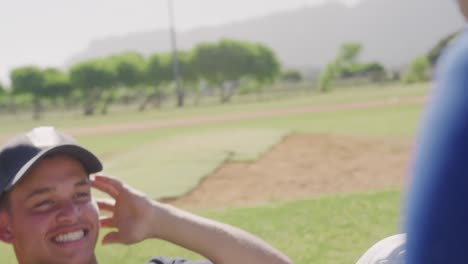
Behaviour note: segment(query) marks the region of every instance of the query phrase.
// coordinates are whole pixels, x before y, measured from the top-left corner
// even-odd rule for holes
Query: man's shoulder
[[[146,264],[212,264],[212,262],[205,260],[201,260],[195,261],[187,260],[182,258],[178,258],[160,257],[156,257],[152,259]]]
[[[450,80],[455,76],[466,77],[466,72],[468,65],[468,28],[463,31],[457,39],[450,45],[448,47],[443,53],[437,67],[437,75],[435,76],[445,77]]]

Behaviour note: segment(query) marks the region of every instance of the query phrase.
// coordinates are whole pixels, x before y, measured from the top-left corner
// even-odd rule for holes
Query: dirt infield
[[[352,192],[403,187],[406,181],[406,175],[411,149],[410,140],[374,138],[365,138],[346,136],[303,134],[291,134],[257,161],[252,163],[234,162],[228,162],[224,164],[212,175],[206,177],[196,189],[184,196],[177,199],[169,199],[164,201],[181,207],[192,208],[208,208],[242,206],[298,198],[307,197],[330,193]]]

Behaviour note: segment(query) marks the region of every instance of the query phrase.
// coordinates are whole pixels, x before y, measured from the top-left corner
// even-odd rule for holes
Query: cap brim
[[[6,189],[8,189],[15,185],[21,178],[29,172],[29,171],[39,160],[48,155],[61,154],[65,154],[77,159],[83,166],[88,174],[96,173],[102,171],[103,167],[102,164],[96,156],[89,151],[77,145],[69,144],[65,144],[52,147],[44,150],[40,152],[26,163],[16,174],[14,178],[7,187]]]

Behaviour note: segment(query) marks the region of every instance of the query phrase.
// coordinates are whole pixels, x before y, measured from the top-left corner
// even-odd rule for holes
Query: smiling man
[[[13,247],[19,264],[57,264],[61,263],[94,264],[98,262],[94,252],[101,226],[116,229],[103,237],[103,244],[119,243],[124,244],[133,244],[146,239],[162,239],[194,251],[206,257],[209,261],[189,261],[178,258],[157,257],[147,262],[156,264],[197,263],[271,263],[286,264],[291,263],[287,257],[260,239],[237,228],[197,216],[168,205],[158,203],[114,178],[103,176],[96,176],[92,180],[89,175],[102,171],[102,164],[95,155],[78,145],[68,136],[50,127],[40,127],[12,139],[0,152],[0,239]],[[109,194],[114,201],[95,201],[90,193],[92,187]],[[99,210],[110,212],[110,216],[100,218]]]

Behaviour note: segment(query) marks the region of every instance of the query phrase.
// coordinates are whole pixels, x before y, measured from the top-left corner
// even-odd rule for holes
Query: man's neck
[[[71,260],[64,262],[54,262],[46,261],[46,262],[34,260],[32,261],[23,261],[19,259],[18,260],[18,264],[98,264],[96,257],[97,256],[93,256],[90,260],[83,263],[76,263]]]

